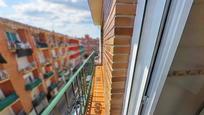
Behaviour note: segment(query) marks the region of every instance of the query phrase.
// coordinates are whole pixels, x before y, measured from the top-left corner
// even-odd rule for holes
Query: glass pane
[[[204,94],[204,13],[200,11],[204,11],[204,2],[201,2],[201,0],[194,0],[194,3],[192,7],[187,21],[177,50],[166,81],[164,86],[155,111],[154,115],[202,115],[202,110],[204,106],[204,98],[203,100]]]

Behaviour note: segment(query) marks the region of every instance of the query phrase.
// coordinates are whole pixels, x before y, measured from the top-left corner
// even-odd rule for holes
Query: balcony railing
[[[51,71],[49,72],[48,72],[44,74],[44,78],[47,79],[53,76],[54,74],[55,73]]]
[[[59,90],[60,88],[61,90],[62,86],[64,86],[65,82],[61,80],[62,81],[58,81],[57,84]]]
[[[36,44],[37,48],[48,48],[48,44],[45,42],[41,42],[43,41],[36,40]]]
[[[17,56],[19,57],[28,56],[32,55],[33,52],[29,43],[27,42],[23,42],[20,40],[18,40],[17,35],[16,33],[10,32],[6,32],[7,37],[8,41],[9,48],[11,52],[16,52]]]
[[[58,85],[56,84],[58,83],[52,83],[48,88],[49,91],[51,91],[55,89],[55,87],[56,89]]]
[[[50,59],[44,59],[45,61],[44,62],[40,62],[41,66],[45,66],[50,64]]]
[[[16,93],[12,93],[12,94],[8,96],[3,99],[0,99],[0,111],[2,111],[2,110],[10,105],[15,102],[18,98],[18,97]]]
[[[23,109],[21,110],[20,111],[15,114],[17,115],[26,115],[26,113]]]
[[[12,53],[13,52],[16,52],[17,56],[18,57],[31,56],[33,53],[33,51],[28,43],[27,44],[25,43],[20,42],[18,43],[14,43],[15,47],[15,48],[10,49]],[[18,45],[19,44],[21,45]]]
[[[80,52],[76,52],[76,53],[70,55],[69,57],[70,59],[74,59],[80,56]]]
[[[84,114],[87,108],[87,103],[89,96],[92,83],[92,78],[94,71],[94,53],[92,53],[83,63],[75,73],[71,76],[69,80],[65,85],[55,97],[48,106],[42,113],[42,115],[54,114],[70,114],[68,115],[75,114],[80,114],[80,115]]]
[[[27,89],[25,90],[31,90],[38,86],[42,81],[42,80],[38,78],[33,81],[33,82],[26,84],[25,88]]]
[[[59,69],[58,72],[58,76],[60,77],[64,76],[64,71]]]
[[[16,53],[18,57],[29,56],[31,56],[33,52],[34,51],[30,48],[18,48],[17,50],[16,48]]]
[[[37,98],[32,101],[33,106],[38,106],[42,101],[43,100],[45,99],[46,95],[44,92],[41,92],[37,97]]]
[[[80,46],[80,52],[82,55],[85,51],[85,48],[82,46]]]

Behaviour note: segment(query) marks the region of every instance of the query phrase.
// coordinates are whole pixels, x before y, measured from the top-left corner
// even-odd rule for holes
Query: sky
[[[0,0],[0,17],[6,18],[20,22],[45,29],[52,31],[54,31],[53,30],[57,32],[75,37],[81,37],[87,34],[95,38],[100,36],[100,31],[99,27],[94,25],[92,21],[91,14],[89,9],[87,0]]]

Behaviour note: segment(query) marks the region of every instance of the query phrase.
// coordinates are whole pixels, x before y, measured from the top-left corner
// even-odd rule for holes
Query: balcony
[[[43,49],[47,49],[48,48],[48,44],[46,42],[38,41],[37,39],[36,44],[37,48]]]
[[[71,46],[70,45],[69,50],[74,51],[78,51],[80,49],[78,45],[76,46]]]
[[[44,74],[44,78],[47,79],[53,76],[54,74],[55,73],[51,71],[49,72],[48,72]]]
[[[9,44],[9,48],[11,52],[16,52],[18,58],[19,57],[28,56],[32,55],[33,52],[29,43],[27,42],[23,42],[17,39],[17,34],[12,32],[6,32],[7,37]]]
[[[48,88],[49,91],[53,91],[56,87],[57,89],[58,84],[56,83],[52,83]]]
[[[76,53],[70,55],[69,58],[71,59],[75,59],[80,56],[80,52],[76,52]]]
[[[3,99],[0,100],[0,111],[1,111],[15,102],[17,102],[15,101],[19,98],[16,93],[13,93]]]
[[[64,76],[66,81],[68,81],[71,76],[71,73],[69,69],[64,69]]]
[[[58,70],[58,75],[59,77],[63,77],[64,75],[64,71],[60,70]]]
[[[19,111],[16,115],[26,115],[26,113],[23,109]]]
[[[42,101],[43,100],[45,99],[46,95],[44,92],[41,92],[37,97],[37,98],[32,101],[33,106],[35,107],[39,105]]]
[[[58,87],[58,89],[60,89],[64,86],[65,82],[61,80],[62,81],[58,81],[57,83]]]
[[[37,69],[36,66],[35,62],[31,63],[30,62],[29,66],[20,70],[19,70],[22,74],[26,74],[33,71]]]
[[[58,56],[56,55],[51,57],[53,58],[52,59],[55,61],[59,60],[58,59]]]
[[[42,67],[46,66],[50,64],[50,59],[45,59],[45,61],[40,63],[41,64],[41,68]]]
[[[105,91],[105,87],[103,86],[104,82],[103,77],[104,77],[102,71],[103,73],[102,67],[100,66],[96,66],[96,69],[93,80],[94,81],[93,84],[92,89],[93,91],[90,97],[89,98],[89,103],[88,108],[86,112],[86,115],[91,115],[95,114],[100,115],[105,115],[105,94],[104,96]]]
[[[78,45],[79,44],[79,40],[74,39],[70,39],[69,42],[69,44],[74,44]]]
[[[30,90],[32,90],[39,85],[42,81],[42,80],[38,78],[36,79],[32,82],[27,84],[26,85],[25,87],[27,91]]]
[[[31,48],[29,44],[27,44],[23,43],[19,41],[13,45],[16,46],[12,48],[11,52],[14,52],[18,55],[16,56],[20,58],[21,57],[27,56],[31,56],[33,54],[33,50]]]
[[[25,48],[20,48],[16,49],[16,53],[18,57],[29,56],[31,56],[33,52],[34,51],[30,48],[29,47]]]
[[[53,98],[51,102],[48,106],[42,113],[42,115],[55,114],[59,114],[57,113],[64,114],[70,114],[75,113],[82,114],[84,115],[87,110],[87,106],[91,89],[92,85],[92,78],[94,71],[95,67],[94,66],[94,53],[92,53],[83,63],[74,74],[70,76],[70,78],[67,83],[63,86],[59,93]],[[72,99],[69,98],[71,98],[69,94],[73,94],[74,91],[75,93],[72,97]],[[65,108],[63,108],[60,106],[58,105],[62,105],[62,103]],[[88,78],[89,79],[87,82],[83,82]],[[68,99],[69,101],[65,100]],[[67,107],[69,108],[66,108]]]
[[[82,46],[80,46],[80,52],[82,55],[85,51],[84,47]]]
[[[64,47],[65,45],[63,41],[58,41],[58,43],[57,43],[59,47]]]

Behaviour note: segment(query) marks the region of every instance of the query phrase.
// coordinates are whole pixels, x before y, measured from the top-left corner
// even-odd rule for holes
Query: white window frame
[[[144,0],[138,0],[137,3],[136,11],[135,11],[137,15],[135,18],[134,23],[133,37],[131,37],[135,39],[132,39],[131,44],[131,50],[129,63],[127,75],[128,76],[127,79],[125,92],[123,108],[122,114],[125,115],[127,114],[127,112],[129,101],[130,94],[131,90],[132,82],[134,71],[136,59],[138,51],[139,42],[140,38],[140,34],[142,30],[141,31],[142,27],[143,17],[145,9],[145,5],[146,1]]]
[[[147,103],[145,103],[142,111],[142,115],[153,115],[160,96],[163,87],[169,70],[174,57],[182,34],[192,5],[193,1],[194,0],[172,0],[170,13],[169,13],[168,17],[167,24],[165,27],[164,33],[162,39],[157,56],[155,64],[151,78],[150,85],[148,91],[148,98]]]
[[[141,102],[143,97],[143,93],[145,89],[146,84],[149,72],[150,72],[152,60],[154,56],[154,54],[155,48],[157,44],[157,40],[160,30],[160,25],[162,21],[164,9],[165,9],[166,0],[139,0],[137,3],[137,8],[141,8],[142,6],[142,11],[144,14],[144,7],[146,2],[147,2],[144,20],[144,24],[143,22],[139,20],[141,17],[136,16],[135,21],[135,26],[133,34],[132,42],[137,45],[132,45],[132,50],[131,52],[132,54],[130,58],[130,63],[131,63],[129,67],[128,74],[127,86],[124,102],[124,108],[123,115],[138,115],[139,113]],[[143,23],[142,31],[141,32],[141,36],[137,36],[140,32],[141,27],[142,23]],[[139,10],[141,9],[138,9],[135,11]],[[140,27],[136,27],[139,25]],[[139,39],[139,43],[137,42]]]

